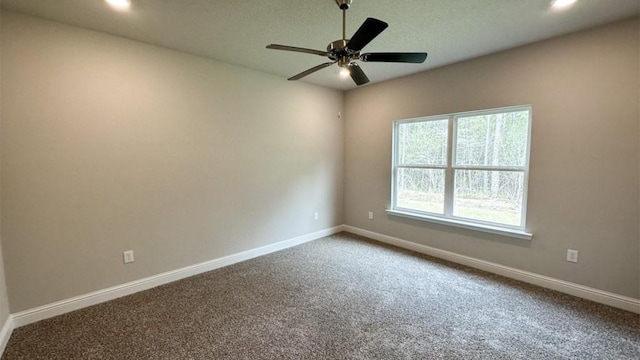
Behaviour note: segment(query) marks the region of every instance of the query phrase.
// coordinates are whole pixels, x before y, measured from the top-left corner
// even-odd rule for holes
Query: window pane
[[[512,112],[457,118],[456,147],[455,165],[484,166],[524,166],[526,162],[526,151],[529,116],[529,111]]]
[[[397,137],[398,143],[398,156],[399,164],[447,165],[447,144],[448,120],[440,120],[404,123],[398,125],[398,133]]]
[[[455,191],[453,215],[466,218],[510,225],[520,226],[521,220],[524,185],[524,172],[494,171],[455,170]]]
[[[397,197],[397,207],[436,213],[443,214],[444,210],[444,182],[445,170],[437,169],[415,169],[399,168],[396,179]]]

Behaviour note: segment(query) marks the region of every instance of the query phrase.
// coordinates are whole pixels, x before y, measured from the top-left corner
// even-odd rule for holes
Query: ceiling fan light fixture
[[[350,69],[346,66],[342,66],[341,68],[340,66],[340,71],[339,73],[341,78],[346,78],[350,77]]]
[[[569,7],[577,2],[577,0],[552,0],[551,3],[551,7],[557,9]]]

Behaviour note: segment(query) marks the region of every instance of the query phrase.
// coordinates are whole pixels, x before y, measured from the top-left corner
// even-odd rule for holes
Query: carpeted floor
[[[640,354],[640,315],[634,314],[410,252],[386,246],[346,233],[333,236],[95,306],[19,328],[14,331],[2,359],[372,359],[638,359]]]

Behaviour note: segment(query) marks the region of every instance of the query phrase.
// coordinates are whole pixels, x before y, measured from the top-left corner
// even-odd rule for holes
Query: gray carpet
[[[14,330],[2,359],[396,359],[638,359],[640,354],[640,316],[634,314],[410,252],[378,244],[347,233],[330,237],[47,320]]]

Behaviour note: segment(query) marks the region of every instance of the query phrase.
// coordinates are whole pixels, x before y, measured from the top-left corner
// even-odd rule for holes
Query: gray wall
[[[10,314],[9,309],[8,299],[6,287],[5,273],[4,269],[3,258],[1,248],[2,241],[0,236],[0,329],[4,325]],[[2,110],[1,112],[2,94],[0,90],[0,138],[2,133],[1,128],[1,118]],[[3,12],[0,9],[0,28],[2,23]],[[0,68],[2,61],[1,51],[0,54]],[[0,202],[0,215],[1,213],[1,200]],[[2,80],[0,76],[0,87]],[[0,165],[0,175],[1,173],[1,163]],[[1,233],[1,225],[0,227],[0,235]]]
[[[343,223],[343,122],[336,117],[343,105],[341,93],[173,51],[99,33],[6,12],[2,22],[2,121],[1,136],[2,164],[2,241],[12,313],[148,276],[318,231]],[[136,262],[123,266],[122,251],[134,249]],[[314,221],[313,212],[318,211],[321,219]]]
[[[10,314],[8,298],[6,286],[4,266],[3,261],[1,249],[0,250],[0,330],[4,326]]]
[[[406,240],[635,298],[640,296],[639,172],[640,156],[639,142],[640,54],[639,24],[637,19],[566,36],[444,67],[416,75],[347,92],[345,99],[345,224]],[[390,202],[391,124],[396,119],[516,105],[533,104],[531,160],[527,227],[535,236],[531,242],[389,216],[384,213]],[[565,262],[566,248],[579,249],[579,264]],[[375,211],[375,220],[367,220],[368,210]]]
[[[632,297],[639,297],[640,249],[640,136],[640,78],[638,21],[628,21],[527,46],[404,78],[347,92],[344,97],[340,93],[169,50],[51,22],[3,12],[0,73],[1,235],[11,312],[15,312],[308,233],[343,223],[474,257]],[[386,216],[390,191],[391,122],[396,119],[521,104],[534,104],[528,227],[536,237],[530,242]],[[0,320],[6,319],[8,308],[0,265]],[[564,260],[567,247],[580,250],[580,262],[575,265]],[[134,249],[136,262],[122,265],[122,250]],[[345,110],[345,125],[335,116]],[[374,220],[366,219],[369,209],[377,214]],[[319,211],[321,220],[313,221],[313,211]]]

